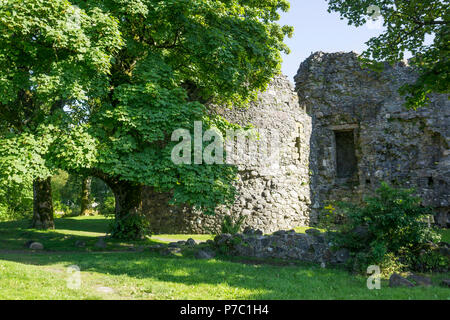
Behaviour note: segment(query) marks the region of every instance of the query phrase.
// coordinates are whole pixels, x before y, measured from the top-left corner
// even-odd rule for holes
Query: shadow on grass
[[[295,266],[261,264],[256,261],[248,261],[244,264],[235,262],[240,258],[229,259],[221,258],[210,260],[200,260],[184,257],[164,257],[156,253],[146,252],[97,252],[94,246],[99,236],[93,235],[80,235],[75,233],[80,232],[102,233],[108,222],[103,218],[92,218],[84,219],[70,218],[56,220],[56,224],[60,231],[40,231],[28,229],[28,221],[0,223],[0,250],[5,249],[9,250],[20,249],[25,250],[24,243],[28,240],[41,241],[49,252],[44,253],[36,252],[31,254],[15,253],[0,253],[1,260],[36,266],[60,265],[64,267],[71,265],[78,265],[82,271],[124,278],[138,288],[153,292],[160,298],[197,299],[370,299],[378,298],[385,299],[406,299],[448,298],[448,289],[438,288],[388,289],[379,291],[367,290],[365,277],[352,275],[345,271],[337,269],[325,269],[312,265],[293,265]],[[100,250],[124,249],[128,245],[148,245],[154,243],[150,240],[124,243],[108,239],[108,247]],[[77,241],[85,241],[86,247],[80,249],[73,244]],[[447,276],[438,274],[437,278]]]
[[[324,269],[314,266],[283,266],[243,264],[218,259],[212,260],[200,260],[178,257],[163,257],[157,254],[147,252],[137,253],[125,252],[123,253],[78,253],[74,254],[64,253],[50,256],[42,254],[26,255],[0,255],[0,259],[31,265],[50,265],[59,264],[63,266],[78,265],[82,272],[92,272],[115,277],[118,285],[128,283],[144,291],[153,293],[160,298],[191,299],[448,299],[449,289],[437,287],[397,288],[388,288],[385,280],[382,284],[382,290],[367,290],[366,277],[354,275],[339,269]],[[446,275],[435,275],[434,280],[435,284]]]
[[[234,263],[226,260],[200,260],[178,257],[163,257],[157,254],[148,252],[138,253],[125,252],[127,253],[78,253],[74,254],[64,253],[49,256],[44,254],[22,255],[14,254],[0,255],[1,259],[25,264],[42,266],[47,265],[61,264],[65,267],[72,265],[78,265],[82,272],[92,272],[128,278],[143,290],[151,289],[161,298],[165,298],[167,294],[172,294],[171,298],[186,299],[323,299],[345,297],[332,293],[339,288],[348,288],[349,291],[364,287],[364,280],[358,277],[354,277],[342,271],[331,269],[323,269],[315,267],[259,265]]]
[[[29,229],[29,221],[21,221],[0,223],[0,259],[8,261],[37,266],[61,265],[65,267],[72,265],[78,265],[82,271],[128,278],[130,282],[138,282],[137,287],[148,286],[157,291],[159,297],[168,297],[174,291],[175,298],[198,299],[212,298],[227,299],[249,299],[320,298],[320,291],[330,291],[333,285],[332,278],[338,276],[340,282],[352,281],[351,287],[359,286],[360,281],[340,271],[322,269],[311,266],[292,266],[260,265],[256,262],[238,263],[219,258],[214,260],[200,260],[190,257],[166,257],[150,252],[102,252],[98,250],[124,250],[128,246],[150,245],[155,243],[150,240],[135,242],[124,242],[108,239],[106,248],[102,249],[95,248],[99,233],[103,233],[107,230],[108,220],[101,218],[90,217],[81,219],[77,218],[56,219],[56,231],[42,231]],[[30,240],[38,241],[44,244],[46,252],[33,252],[25,248],[24,243]],[[74,245],[76,241],[85,241],[85,247],[81,248]],[[20,253],[7,253],[8,250],[26,250]],[[194,288],[187,290],[185,286]]]
[[[83,219],[75,218],[61,218],[55,220],[55,230],[62,229],[76,231],[90,232],[99,233],[104,233],[108,232],[108,225],[110,220],[102,216],[96,216],[92,217],[88,217]]]
[[[108,225],[109,221],[103,217],[83,217],[82,219],[78,218],[63,218],[55,219],[55,230],[39,230],[30,228],[31,222],[28,220],[24,220],[0,223],[0,252],[22,250],[33,252],[27,248],[25,244],[30,241],[41,242],[44,246],[44,251],[52,252],[59,251],[82,252],[116,250],[125,250],[135,245],[147,245],[159,243],[151,240],[135,241],[123,241],[112,239],[108,240],[106,248],[97,248],[95,245],[100,237],[105,236],[108,229]]]

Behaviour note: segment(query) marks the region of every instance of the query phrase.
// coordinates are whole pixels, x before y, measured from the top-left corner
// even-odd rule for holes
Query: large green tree
[[[87,124],[82,120],[86,117],[85,102],[89,99],[104,95],[108,90],[108,74],[110,70],[111,56],[122,44],[117,21],[98,8],[81,9],[64,0],[0,0],[0,189],[5,189],[12,184],[26,184],[33,181],[34,195],[34,214],[33,223],[35,227],[54,228],[50,181],[52,171],[58,167],[74,169],[86,168],[94,158],[95,152],[94,140],[87,134]]]
[[[377,62],[386,61],[393,63],[402,60],[406,52],[412,52],[411,64],[417,68],[419,76],[416,82],[402,87],[401,92],[406,95],[406,107],[415,108],[429,103],[429,94],[433,92],[449,94],[450,90],[450,64],[449,60],[450,52],[450,4],[448,0],[328,0],[330,11],[340,12],[342,18],[348,19],[349,23],[358,27],[363,25],[370,19],[383,19],[385,31],[377,37],[372,38],[367,42],[368,48],[363,54],[363,58]],[[427,44],[426,36],[434,37],[432,44]]]
[[[82,1],[72,1],[87,11],[97,8],[115,17],[119,22],[119,26],[125,45],[116,55],[110,68],[109,93],[101,99],[91,99],[88,106],[92,133],[99,141],[98,160],[91,174],[103,179],[113,190],[116,202],[116,226],[114,234],[118,236],[139,236],[139,223],[135,223],[140,214],[141,192],[144,185],[151,187],[156,192],[167,192],[171,194],[173,204],[185,204],[202,209],[207,213],[212,213],[217,205],[230,203],[234,200],[235,190],[232,185],[236,170],[232,166],[209,164],[174,164],[171,159],[171,152],[176,142],[171,141],[171,132],[182,127],[193,133],[194,121],[202,121],[204,130],[214,127],[223,130],[231,125],[213,113],[211,105],[244,105],[260,90],[265,88],[275,74],[280,70],[281,52],[287,52],[288,48],[283,42],[284,38],[292,33],[292,28],[278,25],[279,11],[286,11],[290,4],[285,0],[224,0],[220,1],[202,0],[128,0]]]

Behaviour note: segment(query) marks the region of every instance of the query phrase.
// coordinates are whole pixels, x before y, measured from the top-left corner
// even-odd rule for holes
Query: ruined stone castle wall
[[[252,158],[252,154],[244,151],[241,159],[236,162],[239,170],[238,180],[236,185],[239,193],[235,203],[231,209],[217,208],[215,216],[207,216],[200,212],[196,212],[189,208],[168,206],[169,195],[165,194],[155,194],[148,187],[144,193],[143,209],[149,219],[152,230],[156,233],[203,233],[216,232],[220,229],[222,221],[225,215],[230,215],[235,220],[242,215],[246,217],[243,227],[248,226],[267,232],[271,232],[282,229],[290,229],[294,227],[309,224],[309,207],[310,203],[309,174],[308,166],[310,152],[309,145],[311,130],[311,120],[303,108],[299,105],[298,98],[290,82],[283,75],[274,79],[266,91],[259,96],[258,100],[250,105],[248,109],[228,109],[218,110],[223,116],[232,122],[245,126],[251,124],[255,127],[256,131],[268,133],[278,133],[279,137],[278,145],[279,149],[278,157],[269,160]]]
[[[274,168],[269,160],[257,161],[244,152],[242,162],[238,161],[239,177],[236,185],[240,195],[231,209],[218,208],[215,216],[207,216],[190,208],[168,206],[168,194],[157,194],[147,188],[144,195],[143,208],[155,233],[206,233],[218,231],[225,215],[231,215],[235,220],[242,215],[246,217],[244,225],[267,233],[313,223],[328,200],[343,200],[360,201],[363,195],[370,194],[384,181],[396,186],[415,188],[424,201],[424,205],[431,205],[440,213],[437,223],[448,226],[450,199],[450,105],[447,95],[434,95],[429,106],[416,110],[407,110],[404,106],[404,100],[397,91],[400,86],[415,80],[416,76],[413,70],[404,63],[399,63],[394,66],[385,65],[385,71],[378,73],[362,68],[355,53],[327,53],[318,52],[313,54],[301,64],[295,80],[296,91],[284,76],[276,77],[268,88],[247,110],[233,109],[217,110],[225,117],[244,126],[251,123],[256,129],[274,130],[280,134],[279,166]]]
[[[397,91],[401,85],[414,81],[416,76],[411,68],[404,63],[399,63],[392,67],[387,65],[381,74],[361,68],[355,53],[338,53],[326,54],[318,51],[302,63],[295,79],[297,92],[301,103],[306,105],[308,113],[313,117],[310,164],[312,173],[311,187],[312,195],[313,221],[326,200],[359,200],[363,194],[371,193],[382,181],[404,187],[413,187],[424,200],[424,205],[430,205],[440,211],[439,222],[443,225],[447,225],[450,202],[450,105],[447,95],[434,95],[430,105],[416,111],[407,109],[403,106],[404,101]]]

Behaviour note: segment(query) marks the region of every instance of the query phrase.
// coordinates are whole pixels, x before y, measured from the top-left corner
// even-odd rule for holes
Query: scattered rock
[[[44,248],[43,244],[39,242],[34,242],[30,244],[29,247],[30,249],[35,250],[43,250]]]
[[[106,244],[104,237],[99,237],[98,240],[94,246],[98,248],[106,248],[107,245]]]
[[[215,257],[215,252],[211,250],[203,249],[196,251],[195,257],[198,259],[211,259]]]
[[[150,251],[155,252],[161,251],[160,250],[165,247],[163,244],[156,244],[154,245],[149,246],[146,248]]]
[[[196,245],[196,241],[194,239],[190,238],[186,241],[186,245],[192,247]]]
[[[27,248],[30,248],[30,245],[36,241],[32,240],[28,240],[25,244],[26,249]]]
[[[175,248],[180,246],[181,245],[177,242],[170,242],[168,246],[172,248]]]
[[[252,235],[254,231],[253,228],[249,227],[245,227],[244,232],[243,230],[243,234],[248,235]]]
[[[168,248],[161,248],[159,251],[160,254],[164,256],[168,256],[173,255],[172,251]]]
[[[414,274],[411,274],[407,276],[407,279],[413,282],[417,285],[422,286],[431,286],[432,284],[431,279],[427,277]]]
[[[172,253],[170,254],[175,254],[183,252],[182,251],[182,249],[178,247],[169,247],[168,250]]]
[[[87,244],[83,241],[78,240],[75,242],[75,246],[78,247],[85,247],[86,245]]]
[[[254,229],[250,227],[246,227],[243,232],[243,234],[248,235],[257,235],[255,236],[263,235],[263,232],[262,231],[258,229]]]
[[[348,250],[346,249],[339,249],[335,254],[336,259],[338,263],[343,263],[347,262],[350,257],[350,254]]]
[[[216,245],[221,245],[228,242],[228,241],[232,239],[232,235],[230,234],[220,234],[222,235],[217,235],[214,240],[218,244]]]
[[[410,281],[396,273],[393,273],[389,279],[389,286],[392,287],[414,287],[414,284]]]
[[[342,249],[337,252],[337,258],[335,253],[331,252],[330,245],[326,240],[327,235],[316,229],[310,229],[305,233],[296,233],[295,230],[280,230],[275,232],[271,235],[255,235],[251,228],[246,228],[242,234],[240,233],[234,235],[224,234],[216,236],[215,241],[210,247],[222,249],[223,245],[227,247],[227,252],[232,255],[246,257],[271,258],[297,260],[317,263],[326,262],[327,264],[344,263],[350,258],[350,254],[348,250]]]
[[[450,287],[450,279],[445,279],[441,281],[441,286],[448,287]]]

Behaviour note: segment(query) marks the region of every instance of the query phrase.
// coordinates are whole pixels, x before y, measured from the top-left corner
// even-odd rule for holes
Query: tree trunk
[[[84,177],[82,181],[81,200],[81,206],[80,215],[83,216],[88,215],[90,207],[90,193],[91,177]]]
[[[115,220],[111,230],[112,237],[117,238],[132,238],[136,239],[143,238],[146,233],[149,232],[148,223],[142,212],[142,194],[143,186],[141,185],[121,180],[117,177],[113,177],[104,173],[100,170],[94,169],[90,171],[90,175],[100,178],[109,186],[113,193],[115,198]]]
[[[54,214],[52,201],[51,182],[51,177],[44,179],[35,179],[33,182],[33,216],[32,227],[42,229],[54,229]]]
[[[121,238],[142,238],[146,230],[145,219],[142,214],[142,186],[119,180],[111,181],[106,182],[112,190],[115,198],[115,216],[116,222],[111,236]]]

